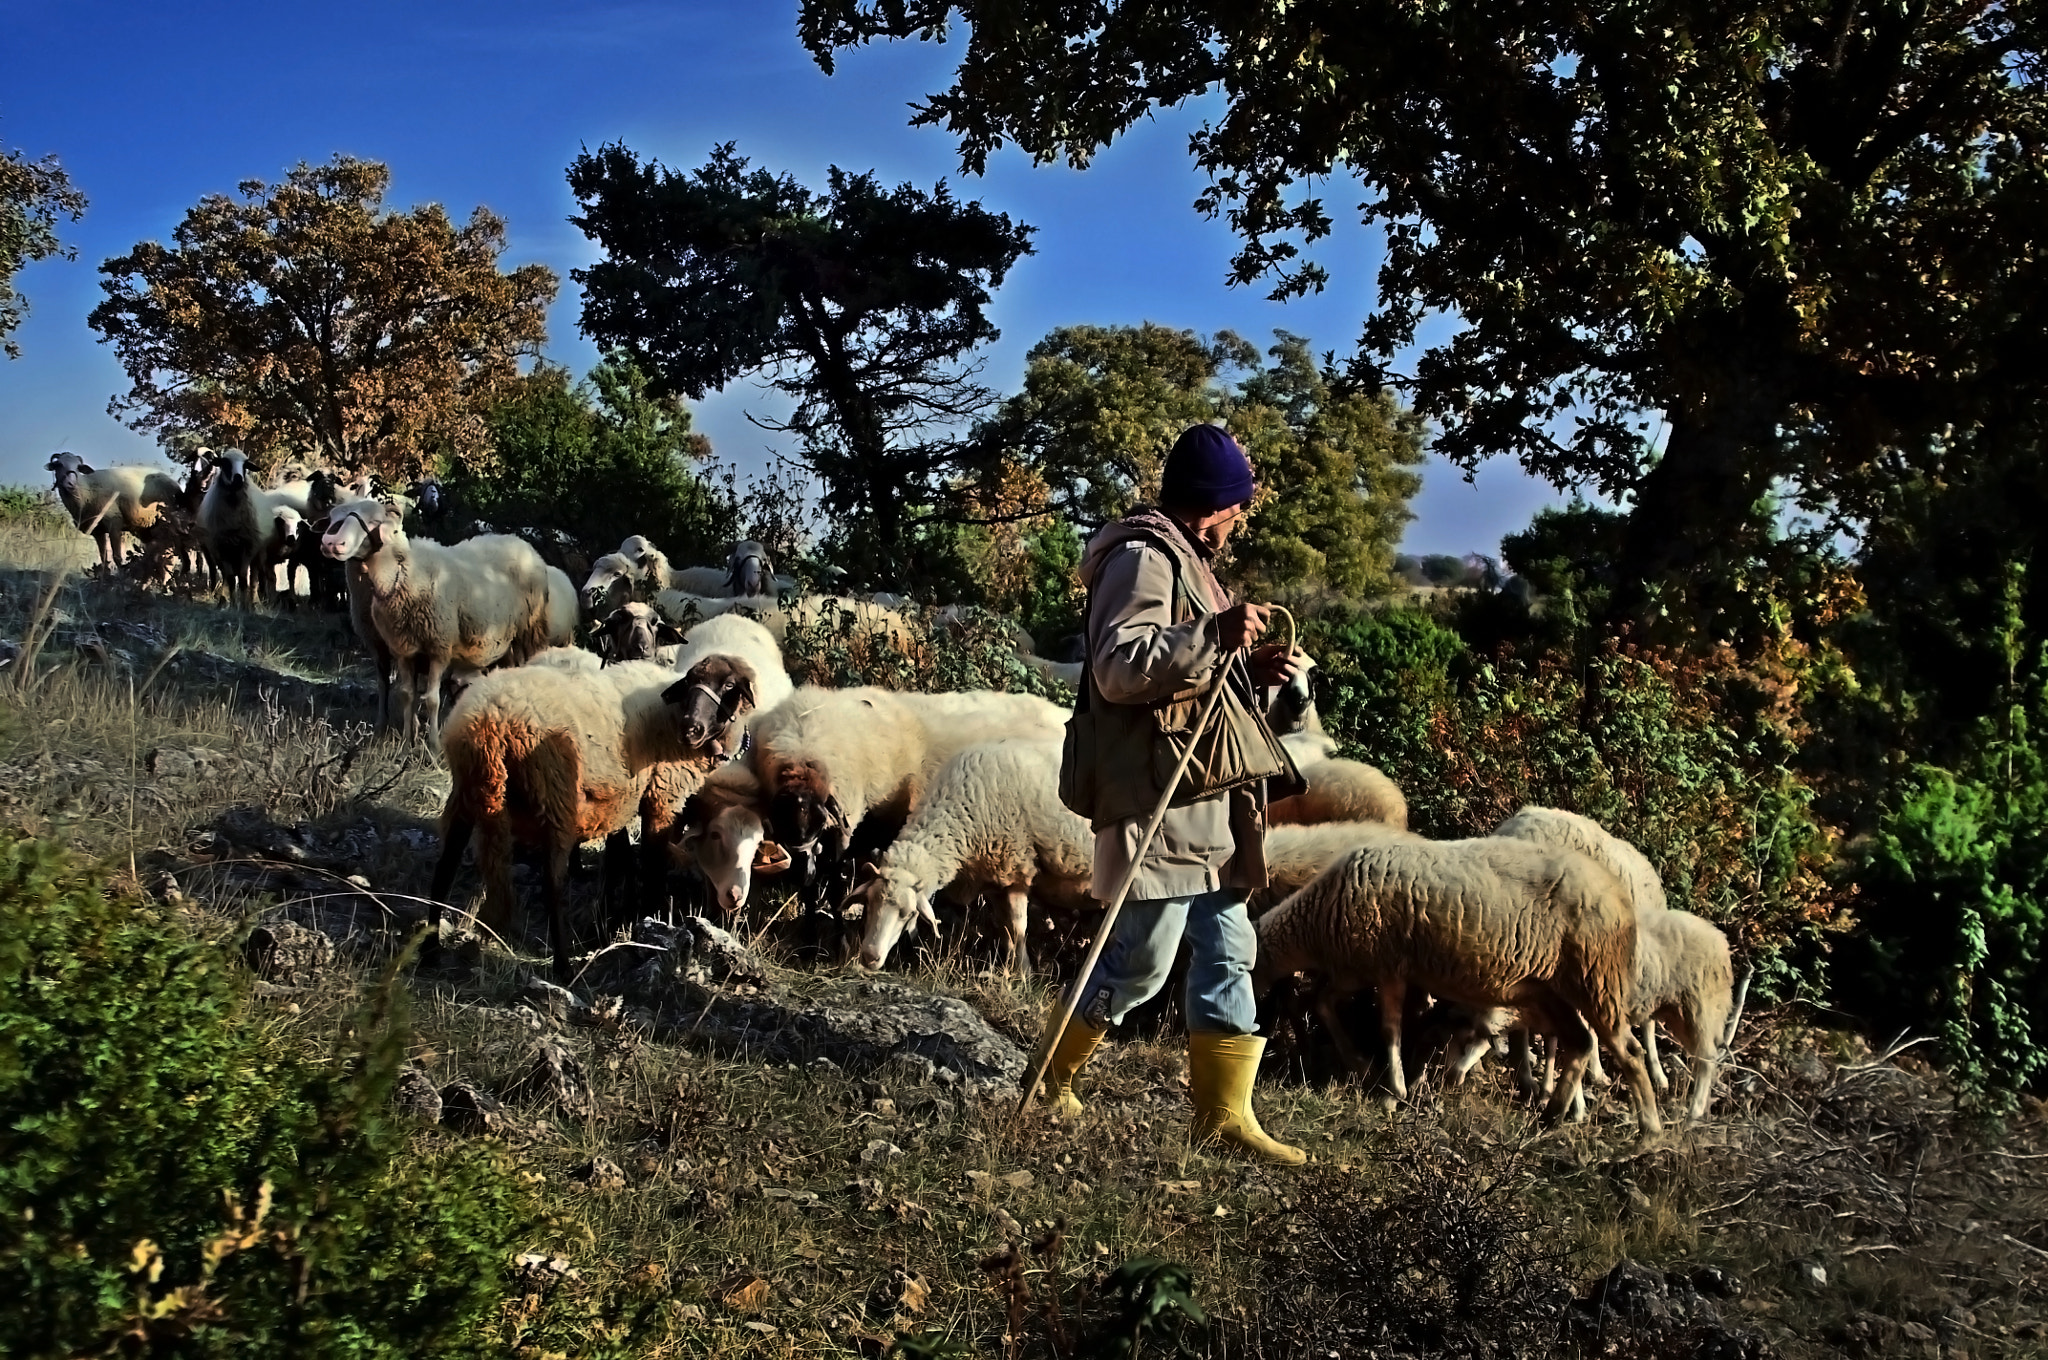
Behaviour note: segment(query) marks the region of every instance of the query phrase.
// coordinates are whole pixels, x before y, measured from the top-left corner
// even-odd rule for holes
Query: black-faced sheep
[[[631,602],[619,606],[601,618],[592,633],[593,643],[599,653],[609,661],[661,661],[668,665],[684,636],[683,631],[660,617],[652,605]]]
[[[677,680],[672,670],[636,661],[592,671],[582,664],[529,665],[497,672],[474,683],[453,708],[440,742],[453,782],[442,820],[443,847],[430,892],[436,904],[445,900],[465,846],[476,835],[478,868],[486,888],[481,923],[502,934],[509,925],[513,900],[510,857],[515,840],[547,851],[546,894],[556,975],[567,978],[568,948],[563,899],[569,856],[579,844],[620,833],[637,812],[642,821],[642,845],[652,848],[664,837],[679,806],[717,763],[718,757],[684,739],[682,713],[662,696]]]
[[[1637,935],[1635,914],[1613,874],[1580,854],[1492,836],[1450,843],[1394,836],[1351,852],[1299,892],[1259,918],[1254,993],[1262,995],[1276,977],[1299,971],[1318,976],[1317,1005],[1348,1063],[1362,1067],[1335,1012],[1336,1003],[1367,986],[1377,986],[1389,1081],[1397,1096],[1407,1095],[1399,1056],[1403,1008],[1411,986],[1478,1012],[1510,1006],[1539,1012],[1559,1038],[1563,1075],[1545,1113],[1548,1120],[1560,1119],[1597,1036],[1609,1044],[1636,1101],[1639,1121],[1646,1135],[1661,1129],[1655,1093],[1627,1019]]]
[[[76,527],[96,539],[101,566],[110,572],[119,568],[126,558],[124,534],[147,535],[164,513],[180,504],[183,489],[175,478],[160,470],[137,466],[120,466],[96,471],[76,453],[62,452],[52,455],[47,466],[54,475],[54,488]]]
[[[762,623],[729,613],[692,628],[673,661],[673,669],[683,676],[666,696],[682,710],[685,739],[721,754],[737,753],[749,713],[774,709],[789,699],[795,690],[786,672],[779,646]],[[744,704],[736,706],[735,696],[744,696]]]
[[[1027,941],[1029,907],[1035,889],[1078,909],[1088,894],[1095,840],[1087,822],[1067,809],[1058,798],[1059,746],[1043,740],[1011,739],[972,745],[952,758],[940,770],[896,840],[884,851],[874,874],[850,899],[865,921],[859,961],[864,968],[880,969],[901,935],[913,932],[920,917],[937,928],[932,897],[943,891],[956,900],[970,900],[982,893],[1002,893],[1008,908],[1004,920],[1009,966],[1028,976],[1031,970]]]
[[[352,593],[360,582],[366,619],[387,650],[396,672],[396,715],[380,713],[380,726],[395,717],[409,740],[419,733],[419,709],[424,708],[428,734],[438,727],[441,678],[452,667],[477,673],[505,659],[516,663],[551,644],[550,571],[530,546],[512,536],[496,535],[468,540],[452,547],[407,539],[398,507],[386,501],[356,501],[334,508],[322,548],[334,560],[360,565],[360,576],[351,578]]]

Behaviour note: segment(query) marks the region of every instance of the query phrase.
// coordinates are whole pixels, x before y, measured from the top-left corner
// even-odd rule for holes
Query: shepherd
[[[1195,1136],[1260,1160],[1298,1166],[1306,1154],[1265,1134],[1249,1101],[1263,1050],[1250,980],[1258,943],[1245,906],[1249,893],[1267,885],[1264,839],[1266,803],[1304,788],[1294,765],[1264,719],[1260,692],[1297,676],[1303,659],[1288,646],[1257,645],[1273,612],[1268,606],[1231,602],[1211,566],[1244,518],[1257,490],[1249,458],[1223,428],[1200,423],[1182,431],[1165,463],[1158,502],[1106,526],[1091,539],[1080,568],[1087,596],[1085,673],[1062,764],[1061,797],[1096,832],[1091,893],[1108,902],[1127,876],[1132,880],[1103,950],[1044,1069],[1042,1100],[1066,1115],[1082,1111],[1073,1082],[1108,1030],[1163,987],[1184,938],[1191,952],[1184,997]]]

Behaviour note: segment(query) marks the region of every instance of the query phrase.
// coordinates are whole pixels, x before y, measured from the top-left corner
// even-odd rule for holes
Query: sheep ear
[[[691,686],[686,676],[676,680],[663,690],[662,695],[663,701],[668,704],[678,704],[685,701]],[[609,643],[608,633],[600,633],[600,637]]]
[[[670,644],[681,644],[685,639],[685,635],[681,629],[670,623],[663,621],[657,625],[656,634],[657,642],[665,645]]]
[[[921,895],[917,897],[917,916],[928,922],[936,934],[940,924],[937,919],[929,897]]]

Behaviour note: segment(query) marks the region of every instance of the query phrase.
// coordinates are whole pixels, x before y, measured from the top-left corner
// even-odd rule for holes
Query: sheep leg
[[[472,821],[451,818],[445,821],[442,831],[442,848],[433,874],[429,895],[428,932],[422,944],[421,960],[424,965],[437,962],[440,951],[440,930],[444,907],[463,854],[468,846],[475,828]]]
[[[614,928],[622,913],[622,901],[628,892],[639,887],[638,858],[629,835],[624,829],[612,833],[605,838],[602,862],[602,891],[601,896],[604,924],[607,930]]]
[[[476,829],[476,864],[485,889],[484,906],[476,918],[479,927],[506,942],[509,936],[514,903],[516,899],[512,876],[513,843],[509,821],[499,815],[482,819]]]
[[[387,732],[391,724],[391,709],[393,685],[392,671],[393,657],[389,647],[378,634],[373,638],[372,649],[377,674],[378,704],[376,733],[379,737]]]
[[[557,982],[566,985],[570,979],[565,893],[568,864],[574,846],[557,844],[550,847],[546,881],[546,897],[549,920],[550,941],[553,957],[553,974]]]
[[[1557,1074],[1542,1116],[1544,1124],[1554,1125],[1562,1121],[1572,1109],[1595,1045],[1593,1034],[1574,1009],[1546,1001],[1543,1010],[1549,1024],[1549,1045],[1557,1065]]]
[[[1451,1085],[1459,1085],[1485,1055],[1493,1049],[1495,1041],[1506,1020],[1506,1013],[1498,1008],[1474,1015],[1466,1030],[1463,1049],[1454,1048],[1447,1060],[1451,1073]]]
[[[1688,1007],[1670,1021],[1674,1040],[1690,1054],[1692,1083],[1686,1110],[1688,1120],[1697,1121],[1705,1118],[1711,1103],[1713,1085],[1721,1059],[1718,1039],[1722,1026],[1721,1022],[1708,1023]]]
[[[1656,1090],[1650,1078],[1644,1058],[1642,1046],[1625,1017],[1618,1017],[1605,1037],[1613,1052],[1615,1062],[1636,1103],[1641,1134],[1646,1138],[1662,1131]]]
[[[1510,1031],[1510,1044],[1517,1090],[1524,1099],[1533,1099],[1538,1092],[1539,1085],[1535,1067],[1529,1026],[1525,1023]]]
[[[1011,969],[1027,979],[1031,976],[1032,969],[1028,949],[1028,924],[1029,894],[1026,888],[1012,887],[1006,890],[1008,912],[1005,928],[1008,939],[1008,962]]]
[[[1351,1072],[1363,1077],[1369,1072],[1369,1064],[1354,1043],[1340,1012],[1340,1002],[1344,1000],[1335,987],[1326,983],[1318,985],[1314,994],[1314,1009],[1327,1031],[1342,1063]],[[1298,1045],[1305,1053],[1306,1045],[1298,1040]]]
[[[1653,1016],[1644,1021],[1640,1030],[1645,1062],[1653,1084],[1660,1095],[1668,1091],[1670,1084],[1659,1057],[1657,1038],[1657,1019]]]
[[[1399,979],[1380,979],[1378,993],[1383,1044],[1386,1053],[1388,1082],[1397,1098],[1406,1099],[1408,1094],[1401,1053],[1403,1019],[1406,995],[1406,983]]]
[[[424,675],[415,670],[415,678],[419,688],[419,699],[424,739],[431,744],[437,740],[440,725],[441,705],[441,686],[449,665],[449,658],[440,654],[427,657]],[[408,731],[408,738],[416,734],[412,731]]]

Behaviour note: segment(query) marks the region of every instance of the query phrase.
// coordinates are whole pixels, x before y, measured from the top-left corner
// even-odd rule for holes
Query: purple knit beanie
[[[1250,461],[1235,440],[1221,427],[1205,423],[1191,426],[1182,432],[1165,462],[1159,500],[1163,507],[1207,513],[1251,502],[1256,487]]]

